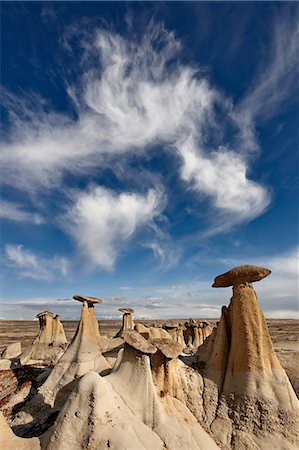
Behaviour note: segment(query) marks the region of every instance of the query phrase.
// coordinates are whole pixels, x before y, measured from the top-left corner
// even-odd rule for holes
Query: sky
[[[96,308],[97,318],[121,318],[120,307],[133,306],[137,318],[218,318],[222,306],[229,303],[232,289],[212,289],[213,278],[239,264],[261,264],[273,271],[270,276],[255,285],[263,311],[268,318],[298,318],[298,232],[299,228],[298,137],[298,20],[299,6],[296,2],[1,2],[1,196],[0,207],[1,229],[1,319],[33,319],[38,312],[48,309],[66,319],[79,319],[81,306],[71,298],[75,294],[100,297],[104,302]]]

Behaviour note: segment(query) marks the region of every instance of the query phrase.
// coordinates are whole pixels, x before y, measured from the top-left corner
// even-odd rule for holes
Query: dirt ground
[[[271,319],[267,321],[270,333],[276,353],[290,380],[299,398],[299,320]],[[18,341],[22,343],[22,350],[25,350],[32,342],[38,333],[39,325],[37,320],[31,321],[10,321],[0,320],[0,353],[9,344]],[[118,332],[122,322],[117,320],[113,321],[100,321],[100,334],[112,337]],[[67,338],[70,342],[75,332],[78,321],[63,321],[64,326]],[[166,322],[163,320],[148,320],[146,321],[135,321],[144,323],[145,325],[160,324]],[[216,322],[216,319],[214,320],[208,319],[213,326]],[[183,322],[187,319],[178,319]]]

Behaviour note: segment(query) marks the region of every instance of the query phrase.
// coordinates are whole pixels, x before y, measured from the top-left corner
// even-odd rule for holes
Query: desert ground
[[[285,370],[298,397],[299,397],[299,320],[287,319],[268,319],[267,323],[274,348],[282,366]],[[26,320],[0,320],[0,354],[8,344],[21,341],[22,345],[22,350],[29,348],[32,342],[39,332],[39,325],[38,320],[24,321]],[[121,326],[121,320],[99,320],[100,331],[102,335],[112,338],[117,332]],[[75,333],[79,319],[76,321],[62,321],[68,341],[70,342]],[[166,322],[165,320],[135,320],[135,323],[142,323],[147,326],[154,324],[160,325]],[[214,326],[218,319],[202,319],[197,318],[197,320],[207,320]],[[188,319],[174,319],[180,322],[184,322]]]

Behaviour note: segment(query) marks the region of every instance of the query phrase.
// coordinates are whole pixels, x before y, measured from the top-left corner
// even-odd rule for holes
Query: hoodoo
[[[197,349],[213,331],[213,327],[208,322],[204,321],[200,321],[198,322],[190,318],[189,321],[185,322],[184,338],[187,346],[192,349],[192,348]]]
[[[132,308],[119,308],[119,311],[123,313],[122,323],[122,327],[121,328],[118,332],[115,337],[123,337],[123,333],[134,329],[134,322],[132,318],[132,313],[133,315],[134,311]]]
[[[56,396],[61,389],[66,386],[74,380],[80,377],[90,371],[95,371],[102,373],[110,369],[110,366],[102,354],[100,336],[98,324],[94,311],[94,304],[101,303],[100,299],[78,296],[74,296],[74,299],[83,302],[81,316],[76,332],[71,343],[66,351],[62,356],[46,381],[39,391],[44,397],[47,403],[52,404],[55,400]]]
[[[125,344],[123,358],[116,371],[105,377],[115,391],[134,414],[135,418],[141,421],[161,439],[164,444],[164,448],[174,449],[179,448],[183,450],[215,450],[219,448],[197,422],[195,418],[183,403],[167,393],[163,397],[159,397],[153,380],[150,361],[150,357],[155,355],[158,350],[156,346],[142,337],[139,333],[134,330],[124,333]],[[182,347],[172,340],[170,345],[166,339],[166,343],[159,341],[159,346],[163,351],[163,359],[176,356]]]
[[[292,450],[298,449],[298,401],[290,383],[275,354],[265,320],[252,285],[271,273],[263,267],[243,265],[215,278],[214,287],[233,287],[233,294],[229,306],[222,307],[220,320],[214,330],[208,322],[191,320],[186,323],[186,339],[191,348],[189,353],[178,341],[177,330],[181,328],[177,322],[168,320],[166,329],[136,323],[134,331],[130,308],[121,308],[124,315],[121,337],[109,338],[100,336],[99,327],[94,312],[94,305],[101,300],[92,297],[74,296],[83,303],[81,317],[73,340],[44,383],[40,386],[50,369],[41,374],[26,401],[23,396],[17,412],[9,423],[20,436],[28,438],[38,435],[39,439],[22,439],[14,435],[0,414],[0,446],[9,449],[76,450],[94,448],[98,450],[114,449],[177,450]],[[41,327],[38,344],[49,346],[49,341],[58,343],[63,337],[59,317],[53,318],[49,311],[39,315]],[[115,361],[112,371],[103,354],[103,349]]]
[[[251,282],[260,280],[270,274],[270,270],[256,266],[243,265],[215,278],[214,287],[224,287],[233,286],[233,297],[228,308],[222,308],[222,315],[218,327],[198,350],[197,357],[204,380],[203,396],[205,408],[205,421],[217,441],[226,448],[238,449],[242,448],[263,449],[270,445],[274,449],[293,449],[297,448],[296,437],[296,428],[298,424],[298,401],[286,374],[276,356],[267,327],[266,321],[258,303],[258,299]]]
[[[154,353],[151,357],[151,364],[153,380],[155,385],[157,389],[158,394],[163,397],[168,393],[174,397],[178,387],[178,382],[175,371],[172,366],[173,359],[178,357],[182,352],[184,347],[177,342],[173,340],[163,339],[154,339],[152,343],[157,347],[158,351]]]
[[[45,311],[35,315],[39,320],[40,332],[33,342],[31,348],[27,351],[21,354],[20,358],[21,364],[27,364],[31,361],[39,361],[48,364],[55,364],[65,350],[67,345],[67,341],[62,323],[60,321],[59,315],[56,315],[54,319],[51,311]]]

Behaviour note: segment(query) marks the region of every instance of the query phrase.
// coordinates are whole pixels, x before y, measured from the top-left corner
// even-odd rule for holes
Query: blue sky
[[[272,270],[272,275],[256,285],[261,305],[267,317],[298,317],[298,4],[294,2],[203,3],[199,2],[1,2],[1,181],[1,262],[2,268],[0,318],[32,318],[41,310],[49,309],[66,319],[79,318],[80,307],[69,299],[75,294],[100,296],[104,301],[97,311],[99,318],[119,317],[118,306],[133,306],[138,317],[151,318],[190,317],[218,317],[221,305],[229,303],[230,289],[211,289],[214,277],[238,264],[248,263],[264,265]]]

